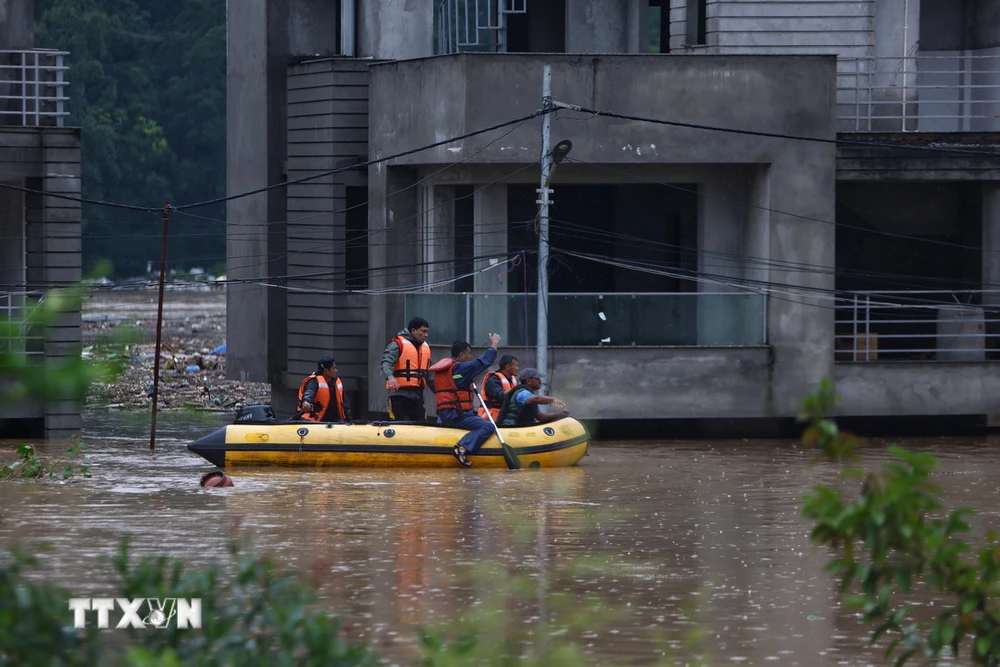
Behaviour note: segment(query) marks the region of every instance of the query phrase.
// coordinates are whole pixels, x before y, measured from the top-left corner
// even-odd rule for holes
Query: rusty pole
[[[169,203],[164,200],[163,211],[163,217],[160,272],[159,277],[159,286],[155,352],[152,400],[152,413],[150,443],[150,453],[154,453],[158,404],[159,377],[164,295],[169,213]]]

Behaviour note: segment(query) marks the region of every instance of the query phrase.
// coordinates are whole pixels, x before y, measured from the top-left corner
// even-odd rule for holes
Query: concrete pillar
[[[833,374],[834,346],[834,302],[831,298],[835,283],[833,272],[825,271],[806,272],[772,266],[768,268],[770,285],[785,292],[769,299],[768,312],[769,343],[773,354],[767,407],[776,416],[796,415],[798,399],[814,390],[822,378]],[[835,265],[835,226],[824,221],[835,221],[835,148],[829,145],[807,146],[800,142],[792,155],[768,168],[769,246],[768,259],[775,263],[799,263],[809,266],[830,267]],[[779,211],[795,212],[796,216],[787,215]]]
[[[770,183],[767,166],[748,167],[745,190],[748,204],[746,229],[744,237],[744,251],[745,257],[742,275],[753,284],[762,286],[767,282],[769,273],[767,261],[770,254],[770,212],[767,208],[770,197]],[[762,312],[766,312],[768,295],[746,297],[744,303],[744,340],[749,341],[758,341],[762,344],[767,342],[767,322],[762,320]]]
[[[566,25],[566,52],[571,53],[624,53],[628,51],[626,18],[627,8],[620,0],[575,0],[567,4]]]
[[[379,165],[369,167],[369,211],[368,216],[369,238],[369,266],[373,268],[368,278],[370,289],[378,290],[420,282],[423,273],[415,266],[421,254],[417,251],[421,212],[416,169]],[[387,410],[386,395],[379,366],[383,351],[392,336],[406,326],[403,297],[395,294],[376,294],[369,298],[369,376],[368,408],[370,412],[386,414]],[[387,266],[395,267],[390,270],[378,270]]]
[[[478,257],[485,255],[499,255],[507,252],[507,185],[502,183],[483,187],[477,185],[474,197],[474,255]],[[472,307],[474,335],[479,338],[487,332],[500,333],[504,345],[510,345],[508,314],[511,300],[506,296],[508,289],[508,275],[504,267],[476,274],[474,292],[502,295],[497,297],[475,296]],[[495,264],[500,260],[476,260],[475,265],[476,270]]]
[[[431,185],[420,185],[419,190],[419,216],[418,247],[422,265],[419,272],[422,277],[421,282],[428,283],[454,275],[455,243],[455,186]],[[432,288],[436,292],[453,292],[453,284],[448,284],[440,287]]]
[[[698,272],[708,281],[699,283],[698,292],[732,292],[738,294],[739,290],[724,285],[725,278],[739,279],[743,270],[741,260],[745,222],[745,212],[741,204],[745,196],[739,168],[725,167],[713,171],[713,175],[702,184],[699,194],[698,239]],[[698,299],[698,317],[697,340],[699,345],[727,345],[742,344],[743,330],[741,303],[739,296],[707,295]]]
[[[626,0],[626,50],[630,53],[647,53],[649,44],[648,39],[649,28],[648,23],[648,1],[640,0]]]
[[[434,56],[434,8],[440,3],[408,0],[363,0],[361,9],[358,13],[358,39],[357,52],[359,57],[402,60]]]
[[[26,50],[34,48],[34,0],[0,0],[0,48],[7,50]]]

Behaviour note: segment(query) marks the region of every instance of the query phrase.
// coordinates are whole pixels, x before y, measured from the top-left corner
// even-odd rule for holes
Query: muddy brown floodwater
[[[572,592],[576,599],[601,599],[609,611],[605,624],[568,630],[598,663],[650,664],[678,646],[683,635],[698,623],[706,630],[710,665],[885,665],[879,648],[867,648],[867,635],[854,612],[838,604],[831,578],[823,569],[829,555],[809,544],[810,523],[801,517],[801,498],[814,484],[833,480],[830,469],[809,466],[810,454],[789,442],[596,442],[580,467],[532,471],[412,470],[233,469],[234,489],[199,489],[198,477],[210,467],[185,449],[186,442],[228,420],[228,415],[191,412],[161,414],[157,455],[148,455],[148,415],[104,410],[87,413],[84,423],[92,478],[64,484],[0,484],[0,543],[47,541],[55,548],[44,557],[47,578],[79,597],[110,595],[114,577],[109,561],[122,535],[131,535],[136,553],[173,555],[194,566],[226,557],[226,537],[249,537],[257,549],[321,575],[322,603],[345,613],[350,634],[367,639],[390,662],[413,664],[416,627],[442,622],[483,601],[493,592],[478,584],[470,566],[491,560],[530,577],[537,591],[508,607],[505,623],[530,623],[557,613],[559,592]],[[910,440],[905,443],[934,453],[943,462],[936,477],[951,505],[973,506],[983,511],[974,521],[976,530],[998,527],[1000,462],[995,439]],[[567,565],[585,556],[605,559],[599,574],[571,572]],[[885,449],[876,443],[864,453],[864,466],[873,467],[886,459]]]

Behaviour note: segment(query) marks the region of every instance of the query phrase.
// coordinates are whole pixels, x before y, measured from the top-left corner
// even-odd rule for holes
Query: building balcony
[[[960,52],[926,52],[908,58],[838,58],[837,109],[838,131],[843,132],[1000,132],[1000,54],[985,54],[980,51]]]
[[[63,126],[65,117],[70,115],[65,106],[69,99],[65,94],[66,86],[65,73],[68,68],[63,62],[69,52],[44,49],[19,50],[0,50],[0,126],[38,127],[43,126]]]

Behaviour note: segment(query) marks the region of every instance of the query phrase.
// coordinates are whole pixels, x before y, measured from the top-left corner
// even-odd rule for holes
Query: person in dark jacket
[[[413,317],[406,328],[393,337],[385,349],[379,368],[385,378],[385,386],[388,393],[388,410],[390,419],[401,421],[424,421],[426,417],[424,398],[424,389],[428,383],[431,350],[427,342],[429,331],[429,323],[421,317]]]
[[[519,375],[519,384],[513,388],[507,393],[500,411],[498,426],[507,427],[528,426],[536,423],[553,421],[566,417],[569,413],[565,409],[565,403],[557,398],[534,394],[541,388],[542,376],[536,368],[524,368]],[[562,411],[555,413],[542,412],[538,410],[538,405],[554,405]]]
[[[430,369],[434,374],[434,384],[438,421],[443,426],[468,430],[453,449],[453,454],[464,467],[471,467],[466,455],[475,452],[495,431],[491,423],[479,417],[474,410],[472,383],[476,377],[488,369],[496,359],[500,336],[492,333],[488,335],[492,345],[478,359],[472,360],[471,345],[466,341],[457,341],[452,345],[451,357],[435,363]]]
[[[349,400],[344,391],[343,384],[339,376],[335,361],[332,357],[326,356],[319,360],[316,372],[306,377],[300,385],[298,397],[298,411],[302,419],[319,422],[328,421],[351,421],[351,408]]]

